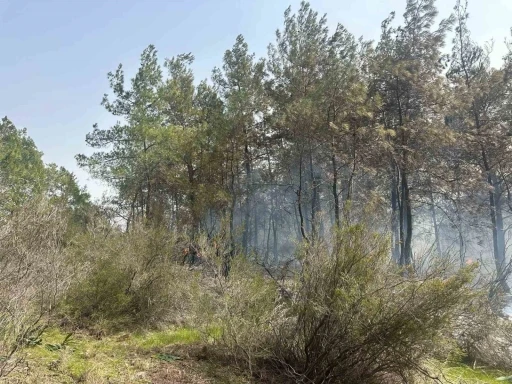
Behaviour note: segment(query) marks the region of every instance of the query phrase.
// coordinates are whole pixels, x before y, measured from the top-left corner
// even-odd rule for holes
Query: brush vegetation
[[[395,26],[394,13],[382,23],[382,34],[378,43],[357,39],[341,25],[329,31],[328,22],[303,1],[295,14],[289,7],[265,59],[257,60],[241,35],[225,53],[221,67],[213,70],[210,81],[195,82],[192,54],[181,54],[161,62],[152,44],[143,51],[136,74],[126,82],[122,65],[107,75],[111,91],[101,103],[118,121],[111,128],[95,125],[85,139],[92,152],[75,156],[79,166],[110,187],[102,200],[94,202],[68,170],[46,163],[29,135],[6,118],[0,120],[0,381],[11,383],[285,383],[318,384],[487,383],[508,381],[512,367],[512,325],[503,313],[512,273],[509,246],[512,206],[512,118],[512,42],[499,68],[492,68],[488,49],[473,42],[468,25],[468,3],[456,0],[453,15],[438,22],[435,0],[407,0],[402,26]],[[453,32],[452,53],[446,55],[445,42]]]

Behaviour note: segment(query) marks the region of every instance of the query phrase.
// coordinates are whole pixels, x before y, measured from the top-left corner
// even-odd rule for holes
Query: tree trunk
[[[311,208],[311,237],[314,239],[318,237],[318,230],[319,210],[320,212],[319,205],[319,183],[314,169],[312,151],[310,148],[309,155],[309,163],[310,177],[312,189]]]
[[[152,191],[152,187],[149,172],[147,168],[147,164],[144,165],[145,169],[146,183],[147,192],[145,202],[146,206],[145,207],[145,216],[148,222],[148,225],[151,220],[151,216],[152,212],[151,207]],[[147,156],[148,148],[146,141],[145,139],[143,143],[145,157]]]
[[[235,190],[235,178],[234,161],[233,156],[231,160],[230,182],[231,202],[229,210],[229,231],[230,251],[225,254],[224,258],[223,273],[224,277],[228,277],[230,269],[231,261],[235,254],[236,245],[235,240],[234,234],[235,228],[234,220],[236,203],[237,200]]]
[[[459,210],[458,206],[456,205],[457,218],[457,222],[459,239],[459,253],[460,265],[463,266],[465,262],[465,243],[463,235],[463,224],[462,217]]]
[[[265,220],[264,229],[266,232],[266,245],[265,252],[264,265],[268,265],[269,258],[270,252],[270,240],[271,230],[272,220],[271,218],[273,214],[273,208],[271,208],[270,214],[268,218],[268,231],[267,228],[267,220]]]
[[[258,236],[258,232],[259,226],[258,228],[259,221],[258,208],[257,203],[254,199],[253,202],[253,213],[254,211],[253,218],[254,225],[253,228],[253,241],[252,245],[256,250],[257,252],[258,246],[258,240],[259,242]]]
[[[299,186],[297,192],[296,190],[297,198],[297,204],[299,216],[300,224],[300,230],[303,241],[304,240],[308,241],[308,239],[305,228],[304,223],[304,217],[302,209],[302,153],[299,160]]]
[[[501,193],[500,187],[495,174],[490,167],[485,150],[482,147],[482,157],[485,170],[487,174],[487,181],[490,189],[489,192],[489,202],[492,231],[493,245],[493,251],[496,268],[497,277],[496,278],[504,292],[510,292],[510,289],[503,275],[505,264],[505,248],[503,224],[501,209],[501,196],[498,195]]]
[[[278,244],[277,227],[275,217],[275,211],[272,216],[272,220],[273,240],[273,260],[276,265],[277,263],[279,258],[278,257]]]
[[[402,265],[404,264],[405,246],[405,242],[404,240],[405,236],[404,229],[405,221],[404,208],[405,210],[404,203],[404,199],[403,184],[401,184],[401,189],[400,194],[401,198],[398,199],[399,209],[399,237],[400,251],[399,264]]]
[[[391,211],[391,223],[392,245],[392,257],[396,263],[400,263],[400,249],[399,212],[399,205],[398,184],[397,180],[396,169],[392,163],[391,170]]]
[[[340,226],[340,206],[338,190],[338,173],[335,154],[333,152],[331,159],[332,163],[333,177],[332,186],[332,190],[334,201],[334,208],[335,224],[338,229]]]
[[[433,223],[435,239],[436,249],[438,255],[440,258],[443,254],[440,237],[439,228],[437,220],[437,218],[435,206],[432,189],[432,183],[430,177],[429,178],[429,190],[430,208],[432,221]]]
[[[245,215],[244,219],[243,228],[242,246],[244,254],[247,254],[251,235],[250,234],[250,218],[251,202],[252,198],[251,193],[251,186],[252,178],[250,158],[249,149],[246,143],[244,151],[244,163],[246,174],[246,198],[244,210]]]
[[[488,181],[492,188],[489,194],[491,210],[491,222],[493,226],[493,234],[494,254],[497,273],[497,278],[503,290],[508,293],[510,292],[510,288],[507,283],[505,273],[506,262],[505,251],[505,237],[502,212],[501,185],[497,178],[495,173],[491,171],[489,174]]]
[[[410,197],[410,189],[408,183],[406,172],[402,171],[401,177],[402,191],[402,212],[401,217],[404,222],[401,230],[403,247],[401,257],[401,265],[410,265],[412,261],[412,232],[413,228],[412,217],[412,213]]]

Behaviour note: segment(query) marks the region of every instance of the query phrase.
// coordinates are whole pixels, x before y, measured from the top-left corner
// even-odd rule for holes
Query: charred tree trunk
[[[399,225],[400,221],[399,204],[398,184],[396,168],[392,163],[391,170],[391,220],[392,244],[392,256],[394,261],[400,264],[400,236]]]
[[[410,195],[410,189],[408,183],[407,176],[406,172],[402,172],[402,182],[403,200],[402,205],[404,212],[403,218],[405,219],[405,239],[403,240],[404,246],[403,253],[401,258],[402,262],[401,265],[410,265],[412,261],[412,233],[413,229],[412,216],[411,202]]]

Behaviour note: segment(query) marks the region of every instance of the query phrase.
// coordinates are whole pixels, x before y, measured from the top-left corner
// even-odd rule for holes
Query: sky
[[[74,156],[79,153],[91,154],[91,149],[86,146],[85,136],[96,122],[103,129],[116,122],[100,105],[103,94],[109,92],[107,73],[123,63],[127,79],[136,72],[141,51],[151,43],[156,46],[162,59],[190,51],[196,58],[193,67],[197,80],[209,78],[213,67],[221,65],[224,52],[234,44],[237,35],[242,34],[249,45],[249,49],[259,57],[265,56],[268,44],[275,40],[275,30],[282,27],[284,10],[289,6],[297,11],[301,0],[0,0],[0,117],[8,116],[18,128],[25,128],[43,153],[45,162],[58,164],[75,173],[81,185],[86,185],[93,198],[98,198],[106,189],[104,185],[90,178],[86,171],[77,167]],[[379,37],[381,21],[394,11],[401,16],[407,0],[310,0],[312,8],[322,14],[327,13],[328,24],[332,31],[339,22],[355,35],[375,40]],[[509,36],[512,25],[512,0],[470,0],[469,11],[471,16],[470,25],[475,40],[481,43],[494,39],[493,64],[497,65],[506,51],[504,39]],[[441,17],[446,17],[451,13],[455,0],[436,0]]]

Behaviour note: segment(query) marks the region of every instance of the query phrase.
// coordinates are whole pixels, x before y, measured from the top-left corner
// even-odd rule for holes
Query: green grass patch
[[[213,341],[218,340],[222,337],[223,333],[223,330],[221,326],[209,326],[206,331],[208,339]]]
[[[510,375],[509,373],[498,370],[479,368],[474,369],[469,366],[460,364],[462,365],[457,365],[447,366],[443,368],[443,372],[447,379],[454,383],[475,384],[500,384],[507,383],[511,381],[496,380],[499,378],[506,377]]]
[[[202,340],[201,332],[188,328],[175,328],[163,331],[146,332],[138,334],[118,334],[100,339],[96,339],[87,334],[77,333],[70,336],[58,328],[49,328],[42,334],[40,343],[25,350],[26,360],[32,368],[30,372],[40,378],[41,382],[50,383],[70,383],[74,382],[97,383],[101,382],[120,383],[128,382],[132,383],[147,382],[141,373],[150,371],[157,363],[172,359],[162,349],[168,346],[193,344]],[[143,351],[160,352],[160,358],[155,360],[155,355]],[[17,382],[32,382],[29,380]],[[172,361],[176,360],[173,355]]]
[[[194,344],[211,338],[218,339],[222,334],[221,327],[213,327],[202,333],[190,328],[174,328],[167,330],[131,334],[127,333],[96,339],[86,334],[77,333],[67,338],[68,334],[57,328],[48,329],[41,337],[41,343],[25,349],[27,360],[30,366],[29,377],[24,373],[15,378],[17,383],[41,382],[52,384],[81,382],[94,384],[99,383],[147,383],[149,372],[163,364],[178,364],[181,358],[165,348],[169,346]],[[503,384],[509,381],[498,381],[498,377],[505,377],[511,374],[503,371],[471,367],[463,364],[443,364],[432,360],[429,364],[433,370],[442,371],[447,383],[458,384]],[[206,377],[213,383],[238,383],[247,382],[240,373],[230,367],[204,361],[196,367],[200,372],[201,376]]]
[[[188,328],[179,328],[157,332],[149,332],[135,335],[134,340],[137,345],[145,349],[149,349],[160,348],[175,344],[192,344],[198,342],[202,339],[200,332],[196,330]]]

